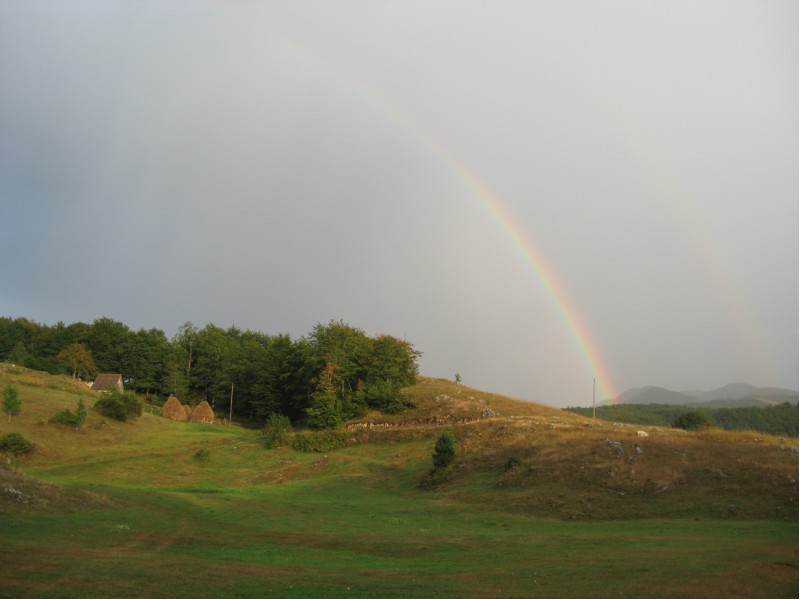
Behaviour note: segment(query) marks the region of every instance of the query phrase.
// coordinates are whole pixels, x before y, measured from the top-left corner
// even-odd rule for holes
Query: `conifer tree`
[[[453,435],[450,431],[443,431],[440,435],[436,442],[433,455],[433,461],[434,467],[442,469],[452,464],[455,458],[455,439]]]

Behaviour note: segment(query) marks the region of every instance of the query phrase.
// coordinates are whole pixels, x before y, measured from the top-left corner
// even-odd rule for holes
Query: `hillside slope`
[[[33,455],[0,462],[0,576],[4,597],[646,597],[656,590],[662,597],[791,597],[797,590],[797,442],[765,436],[685,433],[651,427],[623,427],[425,377],[407,391],[416,408],[398,415],[369,414],[337,431],[297,431],[293,440],[336,442],[321,452],[299,452],[290,445],[269,449],[259,432],[235,426],[177,422],[146,413],[131,423],[107,422],[92,409],[97,396],[63,378],[0,368],[0,387],[13,380],[19,386],[23,412],[0,428],[0,434],[17,431],[37,443]],[[443,428],[456,434],[456,462],[447,470],[431,473],[433,445]],[[47,423],[49,416],[74,405],[81,396],[90,414],[80,429]]]
[[[205,488],[240,489],[322,478],[346,478],[355,484],[396,490],[400,494],[426,495],[437,502],[489,506],[496,510],[568,519],[647,518],[660,517],[797,518],[797,440],[719,432],[692,433],[676,430],[596,422],[575,414],[458,385],[448,381],[423,377],[407,392],[416,407],[397,415],[373,413],[347,424],[344,445],[323,456],[298,452],[288,447],[265,450],[257,432],[233,426],[180,423],[146,413],[133,423],[118,423],[100,417],[91,407],[98,396],[64,378],[5,368],[0,371],[0,386],[16,381],[23,403],[22,413],[0,429],[0,433],[18,431],[36,443],[36,453],[14,461],[25,472],[39,476],[48,483],[105,487],[107,491],[123,487],[179,489],[201,485]],[[455,432],[458,456],[454,466],[427,489],[419,486],[430,470],[433,443],[443,427]],[[90,408],[85,425],[77,430],[47,423],[49,417],[66,407],[73,408],[81,396]],[[199,448],[209,449],[214,457],[213,470],[192,458]],[[11,498],[0,504],[10,510]]]

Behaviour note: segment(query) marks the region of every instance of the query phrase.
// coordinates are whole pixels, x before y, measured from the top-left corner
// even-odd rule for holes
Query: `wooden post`
[[[596,416],[595,397],[595,389],[596,387],[595,378],[593,378],[593,419],[595,427],[596,425]]]

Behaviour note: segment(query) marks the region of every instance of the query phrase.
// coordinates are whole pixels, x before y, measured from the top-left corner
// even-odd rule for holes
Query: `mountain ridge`
[[[786,402],[798,404],[798,391],[784,388],[772,387],[759,387],[748,383],[738,382],[727,384],[709,391],[703,390],[677,391],[657,386],[645,386],[628,389],[614,400],[606,400],[600,405],[619,404],[656,404],[723,407],[769,406]]]

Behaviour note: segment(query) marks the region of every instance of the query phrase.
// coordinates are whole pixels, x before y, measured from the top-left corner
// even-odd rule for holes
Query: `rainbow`
[[[544,289],[588,367],[587,380],[591,377],[595,380],[599,399],[616,399],[619,394],[611,374],[589,330],[570,297],[541,252],[530,238],[525,235],[501,200],[484,182],[412,115],[370,84],[295,39],[279,34],[274,37],[294,55],[316,65],[365,98],[405,129],[417,142],[442,161],[456,178],[470,193],[510,242]]]

